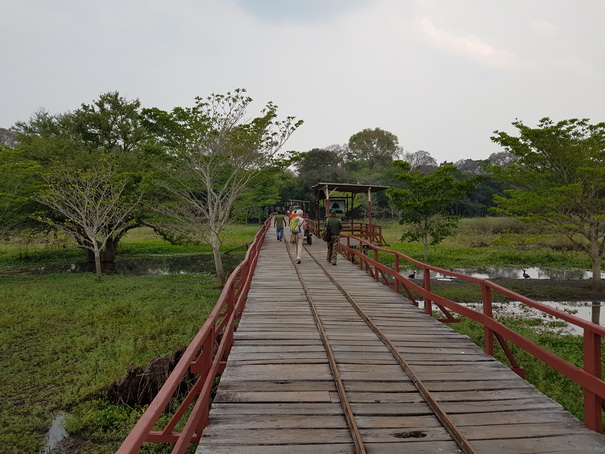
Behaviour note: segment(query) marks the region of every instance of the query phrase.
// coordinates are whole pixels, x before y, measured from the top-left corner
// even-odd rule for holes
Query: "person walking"
[[[337,260],[338,246],[340,239],[340,233],[342,229],[342,224],[341,219],[337,217],[335,212],[331,211],[329,216],[326,220],[326,228],[329,232],[329,239],[327,242],[327,261],[331,263],[335,266],[337,265]]]
[[[276,234],[278,242],[283,240],[284,232],[284,228],[286,224],[286,219],[284,216],[282,211],[280,210],[277,215],[274,216],[274,222],[273,224],[276,228]]]
[[[291,233],[291,242],[295,245],[296,255],[296,263],[299,264],[301,263],[302,253],[303,246],[302,245],[305,225],[305,221],[303,217],[303,211],[299,209],[295,212],[296,216],[290,221]]]

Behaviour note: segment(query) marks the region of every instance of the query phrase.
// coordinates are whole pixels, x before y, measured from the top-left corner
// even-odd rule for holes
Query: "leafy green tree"
[[[426,175],[417,170],[411,170],[411,166],[408,162],[396,161],[395,165],[400,172],[396,177],[402,183],[402,188],[392,188],[386,191],[392,203],[401,213],[400,224],[406,225],[407,229],[402,236],[402,240],[408,240],[422,243],[424,247],[424,261],[428,262],[428,250],[429,246],[438,244],[444,239],[452,234],[453,229],[457,226],[458,218],[448,213],[449,207],[456,201],[463,198],[475,188],[477,178],[470,178],[464,181],[457,181],[455,177],[456,167],[450,164],[444,165],[431,174]]]
[[[500,169],[499,175],[517,187],[506,191],[506,196],[495,196],[499,212],[516,216],[526,221],[539,223],[555,231],[563,233],[575,244],[577,249],[586,252],[592,262],[593,282],[596,288],[601,287],[601,271],[605,248],[605,123],[591,124],[588,119],[572,119],[555,122],[548,118],[542,118],[534,129],[518,121],[512,123],[517,129],[518,137],[496,130],[492,139],[516,158],[506,169]]]
[[[255,179],[257,183],[250,187],[238,198],[234,204],[234,218],[245,223],[251,218],[265,219],[267,207],[277,205],[280,201],[278,169],[268,167]]]
[[[41,167],[34,161],[24,159],[20,151],[0,146],[0,173],[2,177],[0,181],[0,236],[6,236],[20,226],[27,222],[32,211],[36,208],[32,198],[38,187],[38,175]]]
[[[197,98],[194,106],[190,108],[175,108],[170,114],[154,109],[149,116],[150,129],[166,133],[159,140],[167,146],[167,157],[171,161],[156,178],[157,187],[164,188],[169,198],[157,206],[157,213],[160,217],[154,224],[157,229],[174,231],[185,237],[207,243],[212,248],[217,277],[223,284],[226,280],[220,249],[222,243],[221,234],[230,219],[235,202],[263,175],[263,170],[268,166],[276,165],[279,160],[278,153],[286,141],[302,122],[288,116],[285,120],[277,120],[277,107],[269,101],[258,117],[246,119],[247,108],[252,101],[241,88],[223,95],[215,93],[207,98]]]
[[[72,173],[71,178],[78,178],[96,168],[103,168],[109,158],[112,162],[113,172],[117,175],[128,175],[129,180],[140,183],[150,171],[147,149],[151,139],[150,134],[144,124],[139,100],[129,101],[115,92],[103,94],[90,105],[84,104],[73,112],[52,115],[43,110],[36,112],[28,122],[20,122],[16,124],[18,147],[24,158],[35,162],[44,169],[45,180],[40,180],[39,189],[45,185],[49,188],[67,181],[67,174]],[[101,253],[101,261],[114,261],[121,237],[126,231],[139,225],[143,210],[129,210],[127,218],[118,218],[123,225],[107,225]],[[48,209],[43,213],[37,213],[40,207],[35,207],[36,219],[44,219],[46,224],[59,229],[63,220],[59,210],[47,205]],[[96,261],[94,249],[85,243],[79,245],[87,254],[89,261]],[[122,189],[127,192],[134,191],[129,195],[138,198],[140,189],[137,184],[128,184]],[[73,236],[78,240],[88,237],[83,230]],[[39,201],[48,199],[42,196],[38,197],[32,194],[32,198]],[[59,177],[56,181],[52,180],[53,176]],[[81,223],[74,224],[83,228]],[[62,172],[55,172],[59,167]]]
[[[302,200],[311,200],[314,196],[313,192],[311,188],[316,184],[320,182],[341,182],[345,181],[347,172],[343,164],[343,156],[338,151],[325,149],[319,149],[315,148],[305,153],[301,153],[297,159],[295,165],[297,172],[297,187],[290,194],[288,198],[292,198]]]
[[[351,155],[351,160],[358,161],[364,161],[370,170],[376,167],[388,167],[396,156],[400,150],[397,136],[390,132],[378,128],[373,129],[365,129],[353,135],[349,138],[348,145]]]

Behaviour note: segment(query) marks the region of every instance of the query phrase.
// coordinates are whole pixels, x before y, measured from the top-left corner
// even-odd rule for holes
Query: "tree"
[[[266,167],[259,176],[255,179],[257,183],[248,188],[235,202],[233,212],[233,217],[239,221],[247,223],[250,218],[256,218],[264,220],[266,216],[266,211],[267,207],[274,206],[278,204],[280,200],[279,187],[279,175],[276,168]]]
[[[110,158],[116,174],[129,174],[131,179],[141,182],[150,169],[147,147],[151,140],[150,133],[144,125],[139,100],[129,101],[115,92],[101,94],[91,105],[84,104],[73,112],[52,115],[43,110],[38,111],[26,122],[18,122],[14,128],[17,132],[18,148],[24,158],[35,162],[46,170],[47,177],[56,174],[55,170],[60,167],[63,181],[70,171],[75,178],[88,168],[105,168],[106,160]],[[101,250],[101,261],[109,262],[114,260],[120,239],[127,230],[140,225],[140,210],[131,210],[121,226],[113,226],[107,232],[114,232],[104,239],[105,245]],[[52,220],[54,215],[60,216],[53,222],[45,223],[59,229],[63,216],[56,210],[49,209],[44,213],[38,213],[41,207],[37,206],[30,214],[37,214],[36,219]],[[125,192],[133,191],[132,197],[137,198],[140,193],[137,185],[129,184],[124,187]],[[78,244],[86,252],[89,261],[95,261],[94,251],[86,245]],[[86,237],[85,232],[80,232],[76,239]],[[41,180],[40,186],[49,183]]]
[[[4,128],[0,128],[0,147],[3,146],[14,148],[17,144],[16,133],[13,131]]]
[[[22,155],[19,151],[0,146],[0,173],[2,177],[0,180],[0,236],[4,236],[15,230],[29,219],[32,208],[32,194],[37,190],[37,176],[40,170],[40,166],[34,161],[23,159]]]
[[[506,196],[495,196],[499,212],[519,217],[525,221],[538,223],[567,236],[578,249],[586,252],[592,263],[593,281],[595,288],[601,288],[601,271],[605,248],[605,123],[590,124],[588,119],[573,119],[560,121],[556,123],[549,118],[542,118],[536,128],[527,127],[520,121],[512,122],[518,131],[518,137],[496,130],[491,139],[516,157],[507,169],[500,169],[499,175],[514,184],[516,188],[505,191]]]
[[[298,198],[302,200],[310,200],[314,195],[311,188],[316,184],[320,182],[342,182],[346,177],[347,172],[343,165],[342,154],[335,150],[321,149],[316,148],[304,153],[301,153],[295,165],[298,174],[297,179],[297,186],[291,194],[289,198]]]
[[[193,108],[175,108],[170,114],[156,109],[150,117],[150,124],[165,133],[161,140],[168,146],[169,165],[156,180],[158,186],[165,188],[170,197],[158,206],[157,214],[163,217],[155,223],[156,228],[177,230],[183,236],[203,241],[212,247],[217,277],[223,284],[226,280],[220,251],[221,243],[221,233],[229,221],[235,201],[258,179],[265,167],[276,164],[279,151],[290,136],[302,123],[291,117],[277,121],[277,107],[270,101],[262,111],[261,115],[250,120],[245,119],[247,109],[252,100],[242,88],[224,95],[214,94],[204,99],[198,97]]]
[[[488,161],[490,165],[506,168],[512,164],[513,164],[515,160],[515,156],[511,153],[506,151],[499,152],[493,153],[489,156]]]
[[[416,153],[406,152],[403,157],[403,160],[409,163],[411,167],[411,170],[420,170],[425,173],[429,173],[433,171],[438,167],[437,162],[430,154],[428,151],[418,150]]]
[[[365,162],[370,170],[372,170],[377,167],[389,167],[394,158],[396,157],[400,150],[397,136],[390,132],[378,128],[372,129],[365,129],[353,135],[349,139],[348,146],[351,154],[350,159],[354,161],[361,161]]]
[[[401,213],[400,224],[406,225],[407,229],[402,236],[402,240],[416,241],[422,243],[424,247],[424,261],[428,262],[428,246],[438,244],[444,239],[452,234],[452,230],[457,226],[458,218],[449,214],[448,209],[454,202],[467,196],[474,188],[476,184],[476,178],[470,178],[464,181],[456,181],[455,177],[456,167],[452,165],[444,165],[438,168],[434,173],[426,175],[417,170],[411,170],[411,166],[408,162],[396,161],[395,165],[402,172],[395,175],[404,187],[387,189],[387,193],[392,203]]]
[[[39,220],[74,236],[80,246],[93,252],[97,278],[101,276],[101,251],[106,248],[109,240],[121,236],[128,227],[128,220],[140,201],[142,194],[126,190],[131,183],[128,178],[117,174],[114,167],[109,161],[104,161],[101,165],[76,171],[70,168],[58,167],[44,175],[48,185],[37,197],[38,201],[54,211],[53,215],[40,215]]]

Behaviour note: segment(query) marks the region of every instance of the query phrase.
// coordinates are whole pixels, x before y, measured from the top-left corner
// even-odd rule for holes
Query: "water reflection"
[[[102,270],[104,274],[119,275],[162,275],[196,273],[207,273],[211,274],[215,272],[214,263],[212,254],[199,254],[183,256],[159,256],[123,259],[118,259],[112,263],[102,263]],[[95,273],[94,263],[82,262],[76,262],[65,265],[52,265],[30,270],[31,274],[66,273]],[[241,258],[233,255],[223,255],[223,263],[227,271],[231,271],[241,262]]]

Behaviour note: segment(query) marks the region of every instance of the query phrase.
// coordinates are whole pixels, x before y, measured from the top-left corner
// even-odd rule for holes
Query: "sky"
[[[605,121],[605,0],[142,0],[0,0],[0,127],[8,128],[42,108],[53,114],[64,113],[94,101],[102,93],[117,91],[128,99],[139,99],[142,105],[166,110],[193,105],[194,99],[243,87],[254,100],[248,114],[254,118],[268,101],[274,102],[282,119],[290,115],[305,121],[284,147],[289,150],[305,151],[348,142],[349,137],[365,128],[381,128],[396,135],[404,152],[428,151],[438,162],[485,158],[503,149],[489,140],[495,129],[515,134],[514,120],[534,127],[543,116],[553,119],[588,118],[594,123]]]

